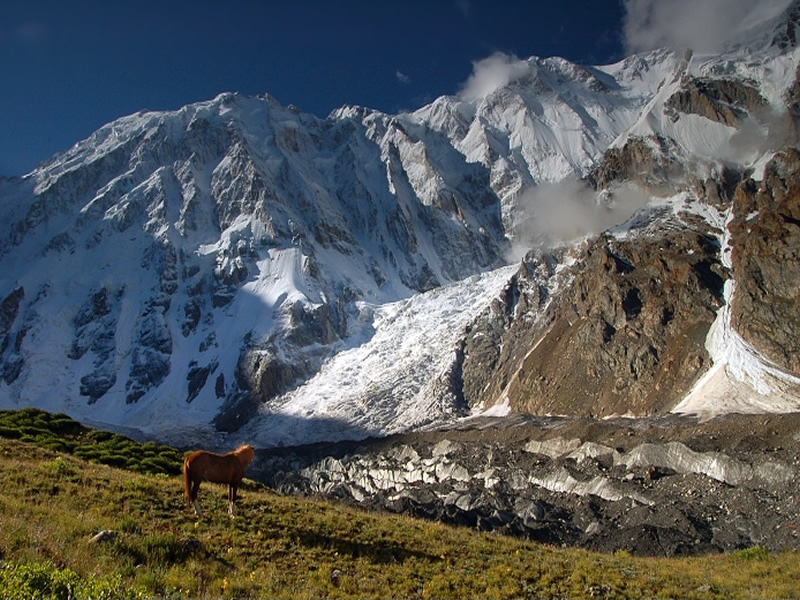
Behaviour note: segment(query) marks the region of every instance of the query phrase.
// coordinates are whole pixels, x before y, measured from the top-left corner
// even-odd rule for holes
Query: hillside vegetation
[[[800,560],[797,552],[771,554],[758,547],[730,554],[678,559],[641,559],[622,553],[603,555],[580,550],[556,548],[400,516],[361,511],[333,503],[282,496],[246,479],[235,520],[227,517],[224,487],[204,483],[199,496],[207,515],[199,520],[185,508],[178,451],[85,429],[64,416],[27,410],[0,414],[0,598],[158,598],[463,598],[582,597],[787,598],[800,596]],[[97,438],[96,454],[88,457],[85,445]],[[147,473],[133,470],[148,461]],[[109,532],[99,541],[91,540],[102,531]]]

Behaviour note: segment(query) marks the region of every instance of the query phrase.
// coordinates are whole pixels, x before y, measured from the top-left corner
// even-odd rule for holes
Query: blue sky
[[[328,1],[300,0],[273,2],[258,0],[173,0],[127,2],[116,0],[2,0],[0,12],[0,175],[18,175],[30,171],[37,163],[83,139],[105,123],[141,109],[170,110],[229,91],[251,94],[269,93],[284,105],[290,104],[322,117],[343,104],[358,104],[392,113],[419,108],[441,95],[456,93],[472,72],[472,63],[499,51],[520,57],[557,55],[586,64],[602,64],[622,57],[620,26],[623,9],[619,0],[562,0],[558,2],[485,0]]]
[[[645,49],[651,38],[665,44],[676,31],[692,32],[692,12],[700,5],[714,8],[714,14],[736,15],[735,6],[747,10],[788,0],[531,0],[286,0],[279,3],[265,0],[1,0],[0,15],[0,176],[26,174],[39,162],[67,148],[111,120],[141,110],[173,110],[190,103],[207,100],[224,91],[258,94],[269,93],[284,105],[291,104],[321,117],[343,104],[356,104],[392,113],[419,108],[441,95],[458,93],[472,72],[474,64],[498,52],[521,58],[561,56],[581,64],[607,64],[622,58],[628,51]],[[703,19],[698,34],[706,40],[720,18]]]

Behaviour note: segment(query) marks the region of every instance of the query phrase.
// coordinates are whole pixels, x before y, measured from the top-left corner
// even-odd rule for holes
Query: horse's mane
[[[230,454],[236,455],[243,463],[248,464],[254,458],[255,450],[254,446],[249,444],[243,443],[235,450]]]

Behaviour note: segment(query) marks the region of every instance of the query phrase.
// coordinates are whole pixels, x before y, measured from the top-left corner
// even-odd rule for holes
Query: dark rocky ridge
[[[22,342],[26,334],[25,326],[17,329],[16,334],[13,330],[13,326],[18,317],[21,303],[26,295],[23,287],[18,287],[3,299],[0,309],[0,359],[2,359],[2,367],[0,371],[0,376],[7,383],[11,383],[18,377],[23,365],[23,360],[19,353]]]
[[[729,226],[733,244],[732,261],[736,287],[732,307],[732,323],[741,335],[780,367],[796,375],[800,375],[800,179],[800,153],[795,149],[789,149],[769,165],[760,184],[750,183],[739,187],[734,197],[734,217]]]
[[[726,551],[760,545],[774,551],[798,547],[800,504],[797,488],[799,463],[800,414],[748,416],[732,415],[704,422],[685,417],[604,420],[521,417],[467,422],[458,430],[417,433],[363,441],[260,451],[249,474],[284,493],[330,497],[364,507],[405,513],[488,531],[495,531],[553,544],[579,546],[604,551],[626,550],[639,555],[678,555]]]
[[[507,391],[512,407],[536,414],[570,414],[581,416],[620,414],[642,415],[665,412],[688,390],[707,364],[707,356],[703,346],[707,332],[721,303],[723,277],[714,240],[699,231],[676,231],[655,240],[617,240],[603,235],[588,249],[583,266],[547,334],[525,358],[516,379]]]
[[[681,177],[684,173],[683,169],[674,157],[674,142],[660,136],[652,136],[648,138],[632,137],[620,148],[611,148],[605,152],[598,164],[592,168],[586,179],[588,184],[594,188],[608,190],[614,183],[625,182],[633,182],[647,189],[657,192],[668,188],[667,182],[676,177]]]
[[[539,252],[528,255],[505,292],[465,333],[460,391],[468,406],[506,401],[516,412],[601,417],[616,415],[642,416],[667,413],[682,399],[711,364],[704,342],[723,302],[723,286],[732,276],[736,283],[732,306],[732,326],[768,359],[794,376],[800,375],[800,176],[800,152],[790,147],[768,164],[763,181],[757,182],[726,166],[705,180],[684,176],[671,185],[684,187],[715,212],[733,211],[727,235],[691,211],[652,208],[635,218],[626,237],[603,234],[580,249],[573,249],[574,266],[556,273],[555,265],[565,263],[565,256]],[[732,272],[722,263],[723,242],[731,249]],[[607,172],[613,182],[615,169]]]
[[[668,99],[665,105],[665,110],[670,111],[671,119],[676,120],[680,117],[675,113],[695,114],[731,127],[737,127],[748,114],[756,113],[764,109],[767,103],[756,88],[745,83],[723,79],[706,79],[684,76],[681,82],[681,89]]]
[[[545,255],[532,256],[523,264],[504,295],[477,320],[465,337],[462,371],[464,397],[471,407],[483,402],[487,405],[507,399],[514,411],[535,414],[565,414],[577,416],[644,415],[665,413],[673,407],[707,368],[710,360],[704,347],[706,335],[722,302],[722,285],[728,276],[721,264],[719,243],[708,226],[697,228],[666,214],[659,227],[621,239],[603,234],[580,251],[573,269],[556,275],[553,269],[554,260]],[[566,291],[551,295],[543,282],[566,287]]]

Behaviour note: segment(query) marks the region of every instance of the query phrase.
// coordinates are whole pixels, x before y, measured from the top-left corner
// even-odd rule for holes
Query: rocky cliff
[[[800,155],[796,149],[790,148],[769,164],[762,182],[749,181],[738,187],[733,199],[733,218],[728,226],[731,234],[733,274],[736,284],[732,307],[732,324],[744,338],[778,366],[796,375],[800,374]]]

